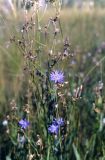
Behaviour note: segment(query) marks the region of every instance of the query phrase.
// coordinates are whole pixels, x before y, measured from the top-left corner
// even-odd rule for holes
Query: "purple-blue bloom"
[[[57,124],[59,127],[64,125],[64,121],[63,118],[57,118],[59,119],[54,119],[53,122],[53,124]]]
[[[52,71],[50,75],[50,80],[56,83],[63,83],[64,81],[64,73],[62,71],[54,70],[56,71]]]
[[[59,128],[59,127],[60,126],[56,125],[53,124],[49,126],[48,129],[49,132],[52,133],[58,134]]]
[[[51,125],[49,126],[48,131],[51,133],[58,134],[60,127],[64,125],[64,120],[62,118],[58,118],[57,120],[55,117]]]
[[[19,121],[19,126],[20,124],[21,128],[26,129],[30,124],[25,118],[23,121],[23,119]]]

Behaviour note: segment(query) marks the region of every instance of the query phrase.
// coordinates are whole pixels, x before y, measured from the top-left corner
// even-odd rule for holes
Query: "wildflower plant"
[[[48,24],[45,27],[41,25],[40,16],[39,18],[40,12],[40,8],[36,0],[31,6],[34,10],[34,14],[28,20],[27,15],[27,3],[23,4],[26,5],[25,10],[25,22],[21,30],[21,35],[19,40],[16,36],[11,37],[10,42],[16,45],[23,57],[24,62],[23,67],[23,72],[25,79],[25,85],[22,103],[20,105],[24,104],[20,108],[19,105],[14,99],[10,104],[11,108],[11,114],[9,115],[10,119],[8,123],[10,135],[11,142],[15,148],[15,152],[10,153],[10,157],[16,157],[21,160],[26,159],[31,159],[31,157],[34,159],[45,159],[49,160],[51,155],[51,157],[55,157],[53,148],[51,146],[53,142],[53,146],[55,142],[53,135],[57,135],[57,140],[59,144],[57,147],[59,151],[61,151],[62,139],[61,137],[64,136],[64,132],[62,135],[62,132],[66,126],[64,122],[63,118],[57,118],[61,116],[65,117],[60,110],[59,105],[60,98],[57,97],[62,87],[59,85],[63,85],[65,81],[65,77],[64,72],[60,64],[62,60],[66,58],[64,54],[64,50],[68,52],[68,46],[63,48],[60,54],[57,54],[55,49],[56,47],[55,43],[59,34],[63,39],[62,34],[62,30],[60,24],[60,20],[59,15],[61,7],[59,2],[59,6],[57,2],[53,2],[55,8],[55,4],[58,5],[56,9],[55,15],[53,18],[49,18]],[[53,44],[52,48],[48,48],[48,41],[49,37]],[[62,39],[63,46],[65,42]],[[16,149],[22,148],[22,151]],[[50,30],[50,26],[54,30]],[[47,34],[51,31],[50,35]],[[55,107],[58,105],[58,108]]]

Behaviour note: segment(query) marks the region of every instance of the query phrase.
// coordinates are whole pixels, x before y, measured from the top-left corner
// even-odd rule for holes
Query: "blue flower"
[[[20,125],[22,129],[26,129],[30,124],[26,119],[24,121],[23,119],[19,121],[19,125]]]
[[[59,119],[54,119],[53,121],[53,125],[55,123],[56,124],[60,127],[64,125],[64,122],[63,118],[57,118]]]
[[[52,71],[50,75],[50,80],[56,83],[63,83],[64,81],[64,73],[62,71],[54,70],[56,71]]]
[[[59,126],[57,125],[52,124],[52,125],[49,126],[48,130],[49,132],[54,134],[58,134],[59,130]]]
[[[55,119],[57,118],[55,118],[52,123],[49,127],[48,130],[49,132],[54,134],[58,134],[60,127],[64,125],[64,120],[61,118]]]

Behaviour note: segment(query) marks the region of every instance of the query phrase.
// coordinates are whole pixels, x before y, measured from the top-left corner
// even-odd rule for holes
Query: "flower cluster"
[[[64,120],[61,118],[57,118],[59,119],[54,119],[52,123],[48,128],[49,133],[58,134],[60,127],[64,125]]]

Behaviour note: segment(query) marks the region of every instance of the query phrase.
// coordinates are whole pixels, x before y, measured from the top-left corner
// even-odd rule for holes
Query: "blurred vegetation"
[[[100,48],[102,44],[105,40],[105,31],[104,27],[105,21],[105,11],[103,10],[98,9],[94,10],[87,10],[67,9],[62,11],[60,15],[62,30],[63,36],[69,38],[71,45],[72,52],[78,52],[78,53],[75,58],[78,62],[75,66],[75,67],[77,71],[81,64],[81,55],[85,55],[89,52],[93,52],[92,53],[94,57],[94,52],[99,48]],[[1,60],[0,67],[0,89],[1,87],[0,94],[0,102],[1,104],[5,103],[4,104],[7,109],[6,105],[8,104],[8,97],[11,99],[13,95],[17,94],[18,93],[19,85],[19,78],[21,79],[22,74],[21,72],[22,62],[22,58],[20,53],[16,46],[13,46],[10,42],[10,38],[15,35],[19,36],[22,25],[23,18],[19,16],[22,14],[18,15],[17,16],[17,17],[12,18],[10,17],[6,18],[1,16],[1,24],[0,51],[0,62]],[[42,24],[43,22],[43,26],[47,24],[49,18],[54,16],[53,11],[49,11],[45,13]],[[56,45],[61,48],[60,43],[61,42],[60,37],[59,37]],[[88,68],[84,68],[85,74],[88,70]],[[89,61],[88,65],[91,69],[91,67],[89,63],[91,62]],[[50,40],[48,46],[50,46],[51,41]],[[50,15],[49,17],[49,13],[50,12]]]
[[[105,156],[105,137],[104,139],[105,129],[102,123],[105,112],[105,87],[102,86],[105,82],[105,76],[104,72],[105,68],[104,62],[105,48],[105,31],[104,27],[105,23],[105,10],[97,9],[90,10],[89,8],[80,10],[74,8],[70,9],[61,10],[59,23],[60,29],[60,34],[57,35],[56,43],[53,46],[53,38],[55,33],[52,27],[48,30],[48,39],[45,41],[43,34],[49,21],[55,16],[55,10],[49,10],[45,12],[41,11],[40,12],[36,35],[37,39],[36,40],[32,29],[28,38],[31,38],[36,42],[35,53],[39,52],[39,63],[43,65],[41,69],[42,73],[46,71],[46,62],[48,59],[48,55],[52,50],[53,47],[54,54],[58,53],[63,50],[64,44],[64,39],[69,40],[70,44],[70,51],[71,57],[57,65],[57,68],[61,68],[65,73],[65,75],[68,79],[67,85],[57,89],[60,90],[61,97],[56,94],[55,88],[51,88],[53,85],[48,88],[49,93],[44,92],[45,96],[43,99],[43,90],[49,84],[44,84],[45,79],[35,76],[35,82],[32,84],[27,82],[28,74],[23,74],[24,66],[23,56],[15,42],[19,42],[22,32],[23,23],[25,22],[25,18],[30,19],[33,11],[29,11],[26,18],[22,11],[14,13],[12,11],[9,16],[2,15],[0,18],[1,22],[1,26],[0,33],[1,31],[0,44],[0,119],[2,120],[10,114],[9,121],[10,135],[4,130],[0,132],[3,138],[0,138],[3,150],[6,146],[7,155],[9,153],[14,157],[11,159],[15,160],[14,156],[17,156],[16,160],[21,154],[24,158],[28,151],[27,146],[30,147],[31,152],[36,154],[36,159],[45,159],[49,160],[51,155],[51,160],[62,160],[62,153],[64,160],[104,160]],[[46,129],[52,118],[57,115],[63,115],[65,122],[65,130],[63,127],[63,140],[61,138],[55,139],[57,138],[48,134]],[[32,125],[30,130],[23,132],[29,142],[26,143],[23,150],[17,148],[18,144],[17,139],[18,130],[21,131],[17,124],[20,118],[27,116],[28,114]],[[50,108],[57,101],[59,114],[56,107],[55,108],[54,113],[50,116]],[[36,145],[36,141],[41,139],[43,144],[40,146]],[[15,108],[17,104],[18,109],[14,111],[9,107]],[[42,31],[39,36],[37,31]],[[13,142],[11,147],[8,142]],[[10,146],[10,152],[8,152],[8,146]],[[53,101],[58,97],[59,100]],[[31,66],[32,72],[34,67]],[[44,43],[47,46],[44,48]],[[48,98],[47,103],[46,101],[46,97]],[[28,102],[29,106],[24,101]],[[11,148],[14,149],[12,153]],[[12,104],[10,105],[11,100],[12,100]],[[14,99],[16,100],[16,105],[14,100]],[[54,149],[56,153],[53,153]],[[23,160],[21,156],[20,160]],[[17,41],[14,40],[16,37]],[[29,133],[31,137],[30,139]]]

